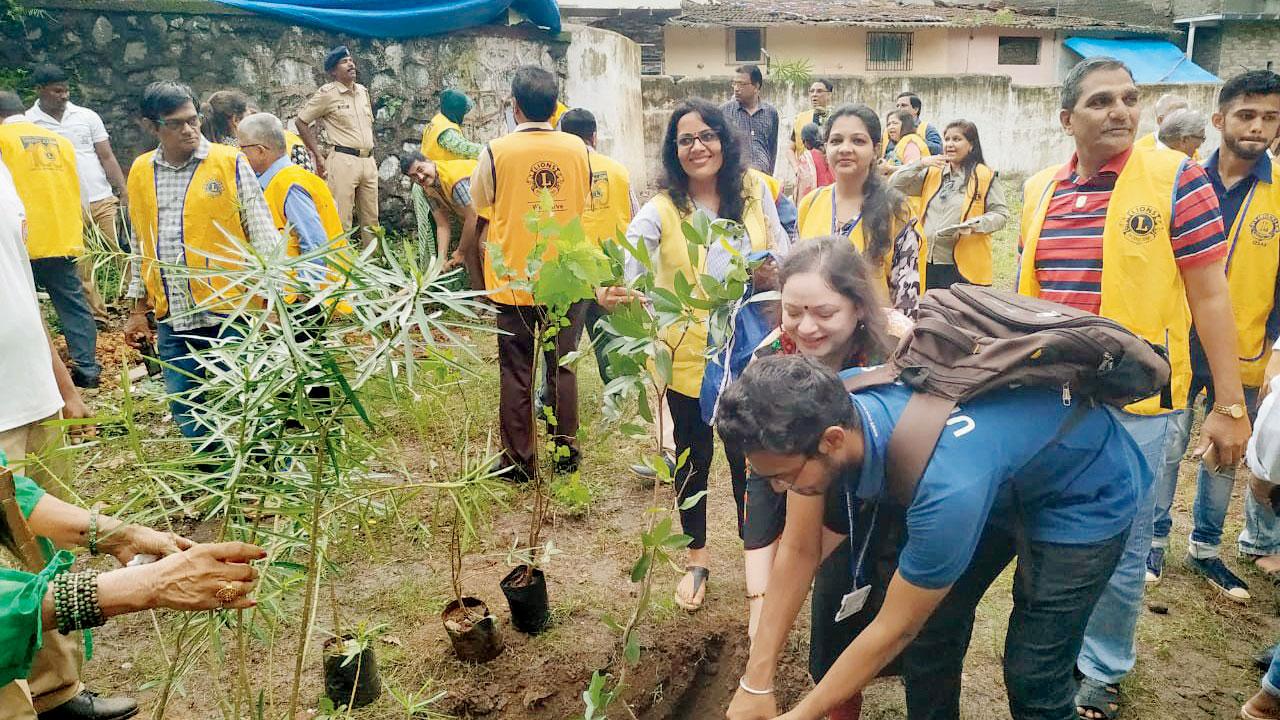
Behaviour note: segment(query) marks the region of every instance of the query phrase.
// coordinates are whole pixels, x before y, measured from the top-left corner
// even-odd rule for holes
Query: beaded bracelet
[[[100,626],[106,623],[98,598],[98,571],[89,570],[75,573],[62,573],[54,577],[52,584],[55,616],[59,632],[65,635],[73,631]]]
[[[96,506],[90,511],[87,545],[90,554],[94,556],[98,555],[98,523],[99,511]]]

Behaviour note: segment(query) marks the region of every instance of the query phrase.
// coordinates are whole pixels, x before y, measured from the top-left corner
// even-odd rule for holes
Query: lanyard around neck
[[[830,232],[835,235],[839,235],[848,238],[860,223],[863,214],[861,208],[858,214],[848,225],[848,232],[845,232],[843,227],[837,226],[837,217],[836,213],[837,203],[834,186],[831,186],[831,228]]]

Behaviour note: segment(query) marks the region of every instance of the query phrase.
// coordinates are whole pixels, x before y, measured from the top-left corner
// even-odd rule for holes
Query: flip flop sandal
[[[1247,705],[1242,705],[1240,711],[1240,718],[1243,720],[1274,720],[1271,718],[1255,715],[1249,712]]]
[[[696,597],[699,591],[705,584],[709,577],[709,569],[701,566],[687,566],[686,571],[693,576],[694,583],[691,596]],[[683,609],[690,612],[699,610],[702,606],[702,602],[693,602],[685,601],[680,595],[678,586],[674,596],[676,604]]]
[[[1080,686],[1075,697],[1075,706],[1102,716],[1102,720],[1113,720],[1117,717],[1119,709],[1119,691],[1117,685],[1110,685],[1085,676],[1081,681]],[[1078,717],[1090,720],[1089,716],[1078,711]]]

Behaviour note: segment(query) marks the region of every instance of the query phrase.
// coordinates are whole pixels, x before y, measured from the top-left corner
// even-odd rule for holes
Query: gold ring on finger
[[[222,587],[215,593],[215,598],[223,605],[233,602],[241,595],[232,583],[224,583]]]

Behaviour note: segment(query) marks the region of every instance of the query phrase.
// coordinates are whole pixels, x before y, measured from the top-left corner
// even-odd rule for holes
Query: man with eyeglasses
[[[235,311],[240,291],[224,277],[199,273],[242,254],[238,248],[250,245],[261,254],[275,253],[281,240],[256,175],[245,156],[237,148],[209,142],[199,131],[201,120],[189,87],[165,80],[148,85],[141,98],[141,117],[158,141],[157,149],[137,157],[128,176],[129,211],[134,232],[131,282],[126,296],[135,302],[124,330],[126,342],[138,349],[154,340],[159,358],[164,361],[165,388],[172,396],[191,390],[204,374],[192,353],[209,348],[221,335],[226,315]],[[184,437],[198,438],[207,434],[184,400],[170,400],[173,417]],[[152,332],[147,313],[154,312],[158,330]],[[187,266],[193,273],[175,271],[174,266]]]
[[[830,111],[830,106],[834,85],[830,79],[818,78],[813,81],[808,90],[808,98],[811,104],[811,108],[796,115],[792,122],[790,154],[793,167],[799,168],[800,156],[807,151],[800,133],[804,127],[811,122],[821,127],[824,123]]]
[[[1178,151],[1198,162],[1198,150],[1203,144],[1206,138],[1205,131],[1208,120],[1200,111],[1185,108],[1174,111],[1167,116],[1157,130],[1158,146]]]
[[[1123,552],[1126,536],[1151,473],[1131,436],[1108,408],[1081,404],[1068,408],[1057,390],[1026,388],[991,392],[961,405],[946,426],[906,508],[907,535],[880,611],[842,653],[818,685],[788,712],[780,716],[773,691],[779,658],[822,558],[823,536],[850,526],[847,513],[858,513],[865,503],[873,526],[888,495],[889,442],[913,392],[900,382],[849,394],[837,375],[810,357],[783,354],[755,361],[721,397],[716,425],[725,443],[741,447],[755,472],[770,480],[775,490],[788,492],[787,515],[759,625],[739,687],[726,714],[729,720],[819,720],[863,689],[892,660],[901,654],[909,718],[959,718],[963,662],[972,634],[975,610],[987,590],[1017,556],[1011,612],[1003,659],[1010,714],[1016,720],[1072,717],[1075,713],[1073,669],[1089,617]],[[851,568],[841,614],[858,612],[867,600],[870,555]]]
[[[774,174],[778,144],[780,122],[778,113],[775,107],[761,99],[763,77],[759,67],[753,64],[739,66],[732,82],[733,98],[722,105],[721,110],[732,125],[742,132],[746,144],[748,165],[770,175]]]

